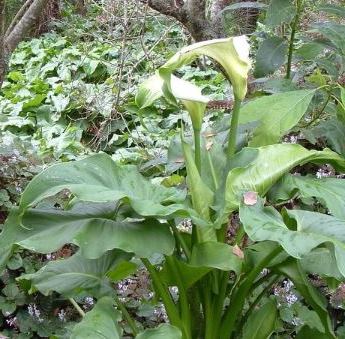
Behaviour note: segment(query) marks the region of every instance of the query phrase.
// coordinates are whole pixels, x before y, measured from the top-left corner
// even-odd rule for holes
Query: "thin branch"
[[[83,317],[85,316],[85,313],[73,298],[69,298],[69,300],[79,314]]]
[[[5,47],[9,53],[13,52],[13,51],[17,46],[26,36],[29,31],[38,19],[42,12],[45,7],[47,7],[51,0],[34,0],[30,6],[22,17],[12,30],[9,35],[5,37]]]
[[[24,3],[16,14],[15,16],[8,27],[5,33],[5,36],[8,36],[12,30],[13,30],[17,23],[21,19],[32,3],[33,0],[26,0],[26,2]]]

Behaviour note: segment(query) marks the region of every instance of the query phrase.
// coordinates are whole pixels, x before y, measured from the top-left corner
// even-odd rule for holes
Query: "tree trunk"
[[[5,47],[9,53],[12,53],[14,50],[23,39],[26,38],[30,30],[37,21],[39,17],[43,10],[47,7],[51,0],[32,0],[31,4],[23,14],[23,15],[19,20],[14,26],[12,30],[6,34],[5,41]]]
[[[236,2],[241,2],[244,0],[213,0],[211,4],[209,13],[206,4],[206,0],[146,0],[149,7],[165,15],[171,16],[177,20],[188,30],[195,41],[202,41],[217,38],[221,38],[226,36],[226,32],[223,26],[221,11],[227,6]]]
[[[53,1],[51,0],[26,0],[25,2],[19,10],[12,21],[6,29],[5,24],[5,6],[6,0],[0,0],[0,89],[4,80],[10,55],[13,52],[20,42],[30,35],[31,31],[45,8]]]
[[[5,28],[4,24],[5,20],[5,0],[0,0],[0,89],[4,79],[6,71],[6,58],[4,46],[4,42]]]

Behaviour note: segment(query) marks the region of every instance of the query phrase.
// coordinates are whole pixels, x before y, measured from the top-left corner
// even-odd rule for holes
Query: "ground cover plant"
[[[248,3],[230,7],[229,11],[255,6],[262,12],[257,31],[249,38],[238,36],[195,43],[179,49],[175,46],[162,62],[135,73],[133,82],[123,78],[118,84],[111,79],[114,70],[108,62],[118,63],[120,48],[87,40],[86,45],[73,43],[73,33],[66,40],[53,34],[22,44],[22,49],[13,54],[12,67],[2,91],[2,143],[14,148],[2,150],[7,164],[4,174],[20,170],[20,181],[13,175],[4,176],[0,207],[10,212],[0,236],[0,268],[5,269],[0,305],[7,328],[3,334],[10,337],[93,338],[304,338],[312,336],[323,338],[344,338],[344,180],[344,116],[345,110],[343,26],[344,9],[340,6],[321,3],[318,8],[330,20],[301,30],[307,9],[317,5],[307,2],[274,0],[259,6]],[[81,55],[85,46],[94,48],[83,63],[73,58]],[[96,143],[89,143],[91,126],[102,132]],[[86,99],[99,89],[100,103],[75,101]],[[46,68],[45,82],[39,82],[37,74]],[[64,133],[71,129],[73,133],[66,139]],[[47,318],[45,313],[55,313],[55,318]],[[75,26],[82,19],[73,16]],[[114,112],[123,114],[115,120]],[[47,166],[54,159],[60,163]],[[18,206],[13,202],[20,195]]]

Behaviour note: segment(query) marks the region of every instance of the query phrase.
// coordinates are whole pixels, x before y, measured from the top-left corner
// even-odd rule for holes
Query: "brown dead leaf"
[[[245,192],[243,196],[244,200],[244,204],[250,206],[252,206],[256,204],[258,199],[258,196],[256,192]]]
[[[184,163],[185,161],[183,157],[178,157],[180,158],[176,158],[174,162],[177,163]]]
[[[236,244],[233,248],[232,252],[241,259],[244,259],[244,254],[240,247]]]
[[[203,133],[203,136],[206,138],[211,138],[217,135],[215,132],[207,131]]]
[[[213,141],[209,140],[206,144],[206,150],[208,151],[212,148],[213,144]]]

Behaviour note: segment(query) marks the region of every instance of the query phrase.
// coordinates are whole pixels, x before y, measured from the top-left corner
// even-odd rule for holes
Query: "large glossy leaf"
[[[247,191],[254,191],[259,193],[259,195],[263,195],[286,173],[296,166],[304,164],[308,162],[320,163],[325,162],[329,163],[341,170],[345,170],[345,160],[334,152],[327,150],[322,151],[308,150],[297,144],[280,144],[262,147],[255,149],[249,148],[245,149],[240,153],[251,153],[253,160],[247,166],[232,169],[227,176],[226,184],[225,199],[226,204],[225,208],[226,212],[236,210],[241,199],[242,194]],[[255,158],[253,155],[256,154]]]
[[[254,121],[258,121],[260,122],[259,126],[255,129],[253,137],[249,144],[252,147],[273,144],[281,139],[280,138],[296,125],[305,113],[314,95],[315,90],[299,90],[276,94],[256,99],[243,106],[241,110],[240,121],[240,125]]]
[[[276,71],[280,67],[284,64],[286,58],[287,50],[287,43],[285,39],[275,36],[266,39],[260,44],[257,52],[256,59],[254,75],[258,78],[263,77],[272,73]]]
[[[87,291],[97,297],[111,293],[112,287],[107,277],[107,273],[112,270],[120,263],[131,258],[130,254],[120,251],[112,251],[105,254],[101,257],[97,259],[86,259],[78,253],[67,259],[59,260],[50,262],[36,273],[23,275],[18,279],[23,280],[30,280],[33,286],[43,294],[47,295],[54,291],[67,296],[72,296],[77,294],[82,291]]]
[[[15,234],[20,223],[20,219],[18,211],[13,208],[5,222],[3,229],[0,235],[0,271],[1,273],[6,266],[7,262],[13,253],[13,239],[15,239]]]
[[[323,178],[319,179],[312,177],[307,177],[287,175],[279,182],[270,195],[276,202],[287,200],[297,193],[299,197],[307,198],[314,197],[320,200],[329,210],[337,218],[345,220],[345,180],[334,178]]]
[[[296,258],[301,258],[312,251],[311,250],[322,244],[331,243],[334,247],[334,252],[338,268],[342,275],[345,277],[345,221],[337,219],[331,216],[315,212],[299,210],[293,210],[285,211],[286,217],[294,221],[297,226],[297,230],[289,229],[279,212],[272,207],[264,207],[262,200],[258,199],[257,203],[251,206],[242,204],[240,208],[240,218],[246,232],[253,241],[260,241],[269,240],[278,242],[284,248],[287,253]]]
[[[143,332],[138,334],[135,339],[163,339],[161,338],[168,339],[180,339],[182,338],[182,334],[180,330],[176,327],[168,324],[163,324],[153,329],[148,329]]]
[[[97,154],[78,161],[53,165],[38,175],[29,183],[22,196],[19,208],[23,209],[36,204],[40,201],[46,198],[54,195],[64,190],[68,190],[78,199],[83,201],[100,202],[109,202],[121,200],[130,204],[135,211],[144,216],[167,216],[177,211],[182,209],[182,205],[176,205],[170,204],[176,202],[183,202],[185,198],[185,193],[174,188],[166,188],[162,186],[152,184],[140,174],[135,166],[129,165],[118,165],[107,154]]]
[[[188,64],[199,56],[205,55],[213,59],[222,66],[233,86],[234,96],[241,100],[245,97],[247,90],[247,78],[250,67],[249,52],[249,45],[244,36],[224,39],[218,39],[196,43],[182,49],[164,64],[160,69],[160,74],[164,76],[171,73],[182,66]]]
[[[87,313],[80,323],[75,326],[72,333],[71,338],[72,339],[118,339],[122,338],[122,332],[118,323],[121,319],[120,312],[116,310],[113,306],[113,302],[111,298],[107,297],[104,297],[99,300],[91,311]]]
[[[218,242],[204,242],[197,245],[193,247],[192,256],[191,255],[190,265],[200,267],[206,267],[215,268],[226,271],[233,271],[237,273],[241,271],[243,260],[234,254],[234,248],[230,245]]]
[[[331,339],[335,338],[328,312],[326,307],[326,303],[325,299],[311,284],[307,278],[306,274],[303,270],[298,262],[294,259],[290,259],[289,261],[283,263],[279,266],[275,267],[274,270],[287,277],[293,282],[295,286],[298,291],[303,297],[306,303],[310,305],[318,315],[324,327],[324,331],[323,334],[325,339],[327,338]]]
[[[243,339],[266,339],[270,337],[272,333],[275,329],[277,314],[278,312],[276,303],[272,300],[268,299],[266,303],[259,308],[254,310],[247,320],[243,330]]]
[[[117,210],[115,204],[78,204],[70,211],[35,209],[28,209],[22,219],[22,224],[16,222],[7,224],[0,238],[0,247],[4,246],[17,245],[41,253],[51,253],[61,248],[64,244],[73,243],[80,247],[82,255],[90,259],[98,258],[107,251],[113,249],[119,249],[129,252],[133,252],[142,257],[148,257],[156,253],[171,254],[174,248],[174,239],[167,225],[154,220],[138,221],[134,222],[123,220],[115,221],[114,216]]]
[[[343,278],[337,266],[335,257],[334,256],[334,251],[328,248],[315,248],[309,253],[303,257],[300,261],[302,268],[307,272],[311,274],[316,274],[322,277],[331,277],[335,278],[340,281],[344,279]]]
[[[308,326],[303,326],[302,328],[297,334],[295,338],[298,339],[312,338],[315,339],[323,339],[325,338],[325,334],[318,331],[319,330],[313,329],[312,329]]]
[[[193,285],[209,272],[211,271],[212,267],[198,266],[194,266],[190,264],[172,257],[175,266],[178,271],[181,272],[181,276],[179,277],[180,281],[177,281],[176,274],[171,269],[170,265],[166,261],[162,269],[159,273],[162,280],[169,286],[176,286],[182,281],[184,287],[187,289]]]

